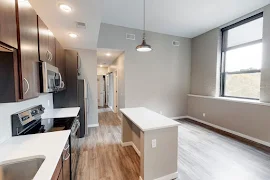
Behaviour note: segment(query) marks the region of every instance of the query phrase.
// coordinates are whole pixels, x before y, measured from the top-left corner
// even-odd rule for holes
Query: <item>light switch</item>
[[[153,139],[152,142],[152,148],[156,148],[157,144],[156,143],[156,139]]]

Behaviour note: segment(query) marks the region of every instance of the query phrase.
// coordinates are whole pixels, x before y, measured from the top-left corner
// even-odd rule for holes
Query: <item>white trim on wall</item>
[[[178,178],[178,172],[174,172],[176,173],[172,173],[162,177],[154,179],[157,180],[169,180]]]
[[[131,146],[133,147],[135,151],[138,155],[139,156],[141,156],[141,152],[139,150],[132,141],[128,142],[124,142],[124,144],[121,140],[121,143],[122,147]]]
[[[187,116],[180,116],[176,117],[170,117],[170,119],[177,120],[187,118]]]
[[[226,128],[216,125],[213,124],[199,119],[189,116],[185,117],[192,120],[199,122],[204,124],[221,130],[235,135],[241,137],[255,142],[266,146],[270,147],[270,143],[268,142],[263,141],[253,137],[246,135],[243,134],[232,130],[230,130]]]
[[[99,124],[89,124],[88,126],[89,128],[94,127],[99,127]]]
[[[252,100],[246,99],[234,98],[224,97],[220,97],[204,96],[200,95],[188,94],[189,97],[196,97],[201,98],[212,99],[224,101],[227,101],[239,103],[251,104],[255,105],[270,106],[270,103],[267,103],[261,102],[258,100]]]

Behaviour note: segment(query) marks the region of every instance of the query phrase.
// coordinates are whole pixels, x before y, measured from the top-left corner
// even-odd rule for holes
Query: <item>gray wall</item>
[[[147,43],[151,44],[153,48],[153,51],[148,53],[140,53],[135,50],[136,46],[140,44],[142,40],[142,31],[134,29],[121,27],[107,24],[101,24],[98,43],[98,48],[119,49],[125,51],[124,75],[125,95],[125,107],[135,107],[142,106],[158,112],[162,111],[164,115],[171,117],[186,115],[187,113],[187,94],[189,93],[190,81],[190,52],[191,46],[190,39],[173,36],[150,32],[147,32]],[[136,41],[126,40],[126,33],[131,33],[136,35]],[[176,47],[172,46],[172,40],[176,40],[180,41],[180,46]]]
[[[263,58],[261,74],[261,93],[260,100],[264,102],[270,102],[270,5],[268,5],[268,6],[264,8],[264,22],[263,27],[264,25],[263,32]]]
[[[216,96],[216,88],[219,83],[216,76],[219,69],[218,70],[220,59],[220,49],[219,51],[220,43],[220,29],[218,28],[201,35],[192,39],[191,72],[191,94],[197,94],[209,96]]]
[[[98,107],[97,98],[98,100],[97,93],[97,55],[95,50],[78,50],[79,55],[80,59],[80,66],[79,64],[80,69],[79,70],[80,74],[79,78],[81,79],[85,79],[87,81],[88,85],[88,117],[87,122],[88,120],[88,125],[97,125],[98,123]]]
[[[252,137],[266,142],[270,142],[270,130],[269,132],[270,123],[269,119],[270,115],[270,106],[252,104],[236,102],[219,99],[208,98],[196,97],[189,96],[188,101],[188,115],[196,118],[222,127]],[[205,117],[203,117],[203,113],[205,113]]]
[[[118,111],[117,111],[119,116],[121,116],[121,114],[120,109],[125,107],[125,76],[124,64],[125,58],[125,54],[123,53],[109,66],[108,71],[110,72],[117,71],[118,85],[118,101],[117,99],[118,105]]]
[[[248,104],[241,102],[229,102],[221,98],[211,98],[188,96],[188,115],[213,124],[250,136],[269,143],[270,141],[270,133],[269,129],[270,125],[269,116],[270,107],[261,105],[252,104]],[[220,58],[217,48],[220,41],[219,30],[217,29],[211,31],[192,39],[192,49],[191,92],[193,94],[207,96],[216,96],[214,95],[220,91],[216,86],[220,83],[215,80],[220,71],[216,71],[216,67],[219,66]],[[263,39],[264,47],[263,62],[261,82],[261,101],[266,102],[270,102],[270,50],[269,52],[270,44],[270,6],[264,7],[264,35]],[[203,113],[207,113],[205,117],[203,117]]]

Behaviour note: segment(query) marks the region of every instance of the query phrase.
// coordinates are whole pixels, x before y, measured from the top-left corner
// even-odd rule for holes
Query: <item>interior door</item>
[[[103,107],[105,102],[105,83],[103,75],[99,75],[101,76],[98,76],[98,81],[97,79],[98,87],[98,106]]]

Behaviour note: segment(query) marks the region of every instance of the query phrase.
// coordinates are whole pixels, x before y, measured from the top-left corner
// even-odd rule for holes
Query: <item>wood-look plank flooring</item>
[[[178,168],[179,180],[270,180],[270,155],[264,152],[228,137],[219,134],[215,132],[185,120],[180,120],[181,126],[179,126]],[[121,123],[117,116],[112,112],[99,113],[99,127],[89,129],[90,133],[88,137],[81,139],[81,149],[76,178],[78,180],[139,180],[139,167],[140,159],[132,147],[122,147],[120,143],[121,137]]]
[[[88,137],[81,139],[81,149],[80,156],[77,169],[77,180],[123,180],[134,179],[138,180],[139,176],[139,169],[140,159],[132,147],[122,147],[120,143],[121,143],[121,123],[116,114],[112,112],[106,112],[102,113],[99,113],[99,127],[95,128],[90,128],[89,131],[90,133]]]

